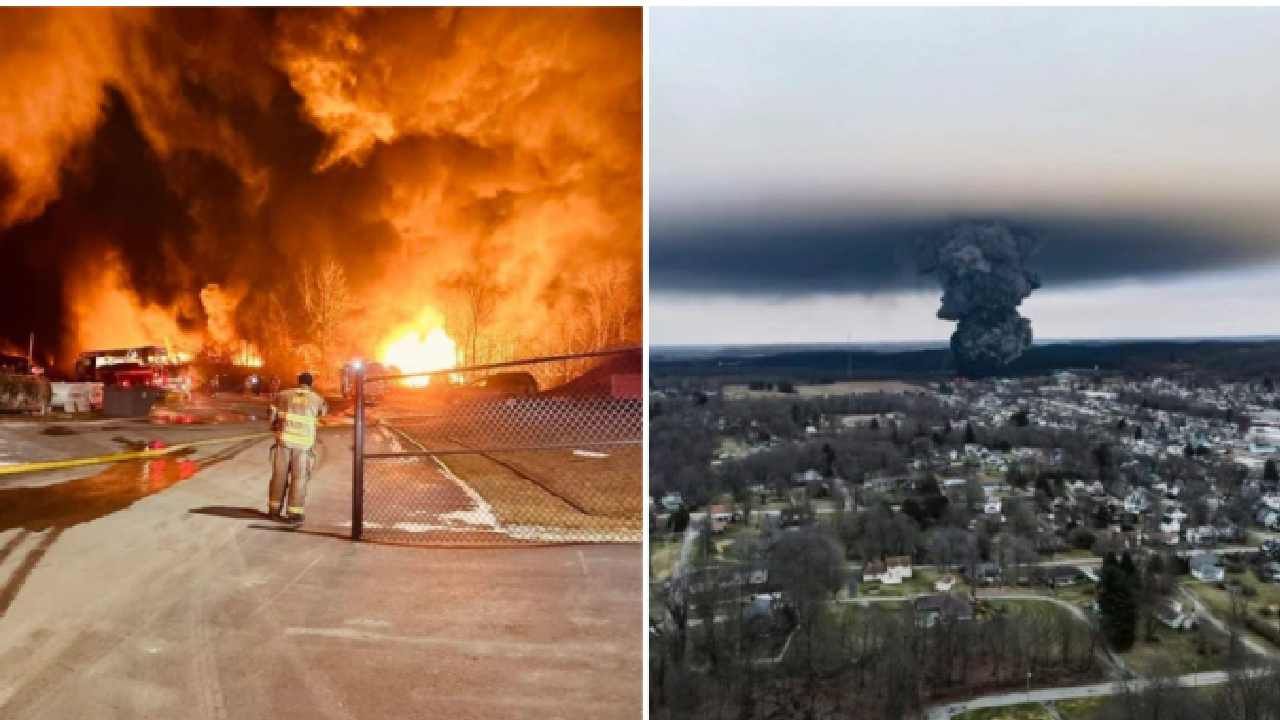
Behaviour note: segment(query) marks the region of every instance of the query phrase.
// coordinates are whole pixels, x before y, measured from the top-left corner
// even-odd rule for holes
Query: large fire
[[[296,9],[228,8],[22,9],[0,11],[0,306],[30,308],[30,312],[0,314],[0,339],[25,349],[33,332],[36,353],[64,371],[83,350],[165,344],[180,352],[256,368],[283,378],[310,369],[321,387],[335,387],[344,361],[370,352],[405,370],[422,370],[635,344],[642,336],[643,14],[638,8],[474,8]],[[428,323],[405,311],[432,308]]]
[[[426,372],[451,369],[457,366],[457,345],[441,327],[435,327],[424,334],[419,328],[409,328],[396,335],[383,349],[380,355],[381,362],[385,365],[395,367],[402,373]],[[413,387],[424,387],[429,384],[430,375],[408,379],[407,384]]]

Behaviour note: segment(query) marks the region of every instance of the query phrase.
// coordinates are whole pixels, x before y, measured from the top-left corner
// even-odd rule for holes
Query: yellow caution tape
[[[197,447],[215,444],[230,443],[273,436],[269,431],[249,434],[192,441],[162,448],[131,451],[88,457],[46,461],[9,465],[0,465],[0,475],[7,475],[58,469],[142,459],[150,459]]]

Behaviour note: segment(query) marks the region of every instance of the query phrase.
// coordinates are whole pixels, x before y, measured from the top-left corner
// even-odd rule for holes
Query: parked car
[[[1257,567],[1255,572],[1260,581],[1270,583],[1280,583],[1280,562],[1266,562]]]
[[[458,400],[501,399],[532,396],[538,394],[539,388],[536,380],[530,373],[523,371],[510,371],[508,372],[498,372],[475,380],[457,389],[453,396]]]

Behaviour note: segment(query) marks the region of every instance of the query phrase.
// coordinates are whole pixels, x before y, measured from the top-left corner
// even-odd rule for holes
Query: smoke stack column
[[[921,271],[936,275],[943,289],[938,318],[958,322],[950,339],[958,370],[969,377],[1000,373],[1032,344],[1031,322],[1017,311],[1020,303],[1040,286],[1038,277],[1025,266],[1039,245],[1034,239],[998,222],[976,223],[955,225],[922,246]]]

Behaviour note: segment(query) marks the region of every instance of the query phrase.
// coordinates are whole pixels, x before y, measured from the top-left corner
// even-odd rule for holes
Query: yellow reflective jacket
[[[273,406],[273,418],[278,420],[282,418],[283,422],[276,422],[278,440],[287,447],[299,449],[309,449],[315,445],[316,420],[327,411],[327,406],[323,398],[312,390],[304,386],[281,391],[277,394]]]

